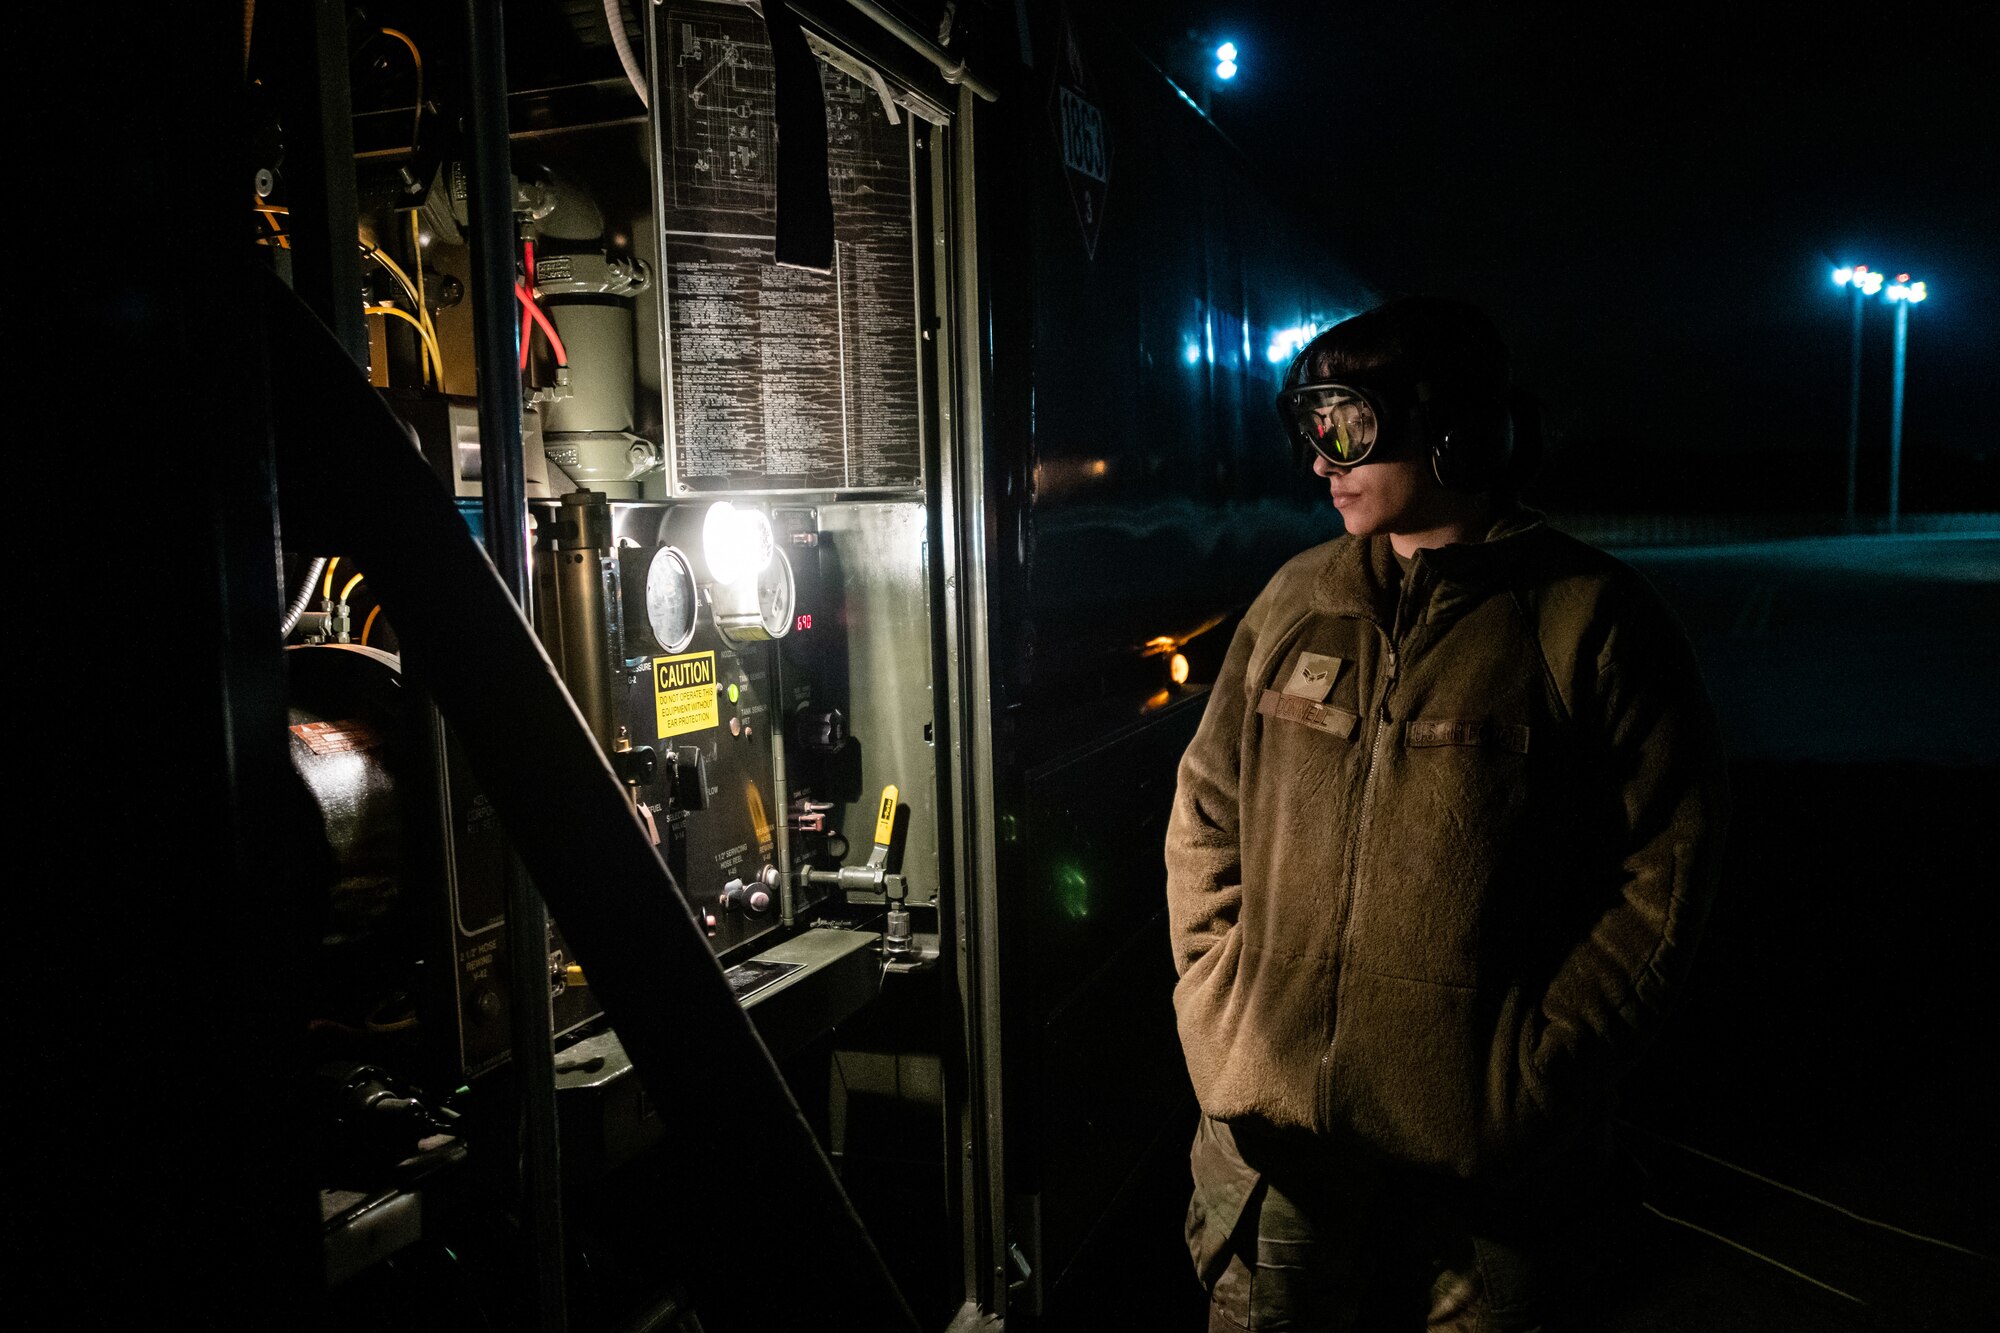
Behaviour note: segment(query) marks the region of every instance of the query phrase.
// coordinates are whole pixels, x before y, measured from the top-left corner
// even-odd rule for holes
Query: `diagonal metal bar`
[[[918,1326],[776,1067],[732,993],[716,959],[539,641],[401,425],[327,332],[276,279],[263,279],[262,321],[270,354],[280,492],[286,538],[311,550],[335,546],[358,559],[396,620],[412,675],[437,702],[596,991],[668,1130],[668,1169],[678,1197],[660,1200],[676,1249],[661,1259],[689,1288],[704,1325],[715,1333],[854,1328],[913,1331]],[[773,1281],[772,1254],[784,1254],[784,1281]]]

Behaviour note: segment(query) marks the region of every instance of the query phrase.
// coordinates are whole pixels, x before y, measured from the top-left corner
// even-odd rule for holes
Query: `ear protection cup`
[[[1462,490],[1487,490],[1506,480],[1515,452],[1515,421],[1508,402],[1468,401],[1427,380],[1417,384],[1418,415],[1422,438],[1428,442],[1434,476],[1445,487]]]

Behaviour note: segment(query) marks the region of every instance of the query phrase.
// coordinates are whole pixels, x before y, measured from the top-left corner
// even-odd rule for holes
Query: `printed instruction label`
[[[380,746],[380,734],[367,722],[348,720],[293,724],[290,729],[315,755],[324,755],[371,750]]]
[[[716,727],[719,723],[717,698],[715,652],[709,651],[653,659],[653,675],[658,739],[663,739]]]

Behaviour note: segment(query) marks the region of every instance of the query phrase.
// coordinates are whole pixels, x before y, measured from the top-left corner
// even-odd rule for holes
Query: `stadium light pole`
[[[1857,500],[1857,474],[1864,299],[1880,291],[1884,276],[1862,264],[1835,269],[1832,275],[1835,285],[1852,289],[1852,323],[1849,408],[1846,461],[1845,521],[1851,531],[1858,523]]]
[[[1884,296],[1897,308],[1893,363],[1890,450],[1889,530],[1893,533],[1898,530],[1900,510],[1900,479],[1908,314],[1910,306],[1927,299],[1926,283],[1919,281],[1912,282],[1909,273],[1898,275],[1896,282],[1888,286]]]

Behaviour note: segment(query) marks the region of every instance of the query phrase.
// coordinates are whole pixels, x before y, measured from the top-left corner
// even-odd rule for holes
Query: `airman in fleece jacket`
[[[1179,1033],[1201,1107],[1209,1117],[1318,1132],[1411,1165],[1475,1181],[1503,1182],[1608,1113],[1612,1083],[1656,1026],[1683,979],[1716,882],[1725,765],[1711,708],[1681,629],[1650,588],[1630,568],[1514,507],[1495,521],[1483,542],[1420,550],[1402,575],[1386,536],[1340,538],[1289,561],[1245,614],[1181,770],[1166,852]]]

